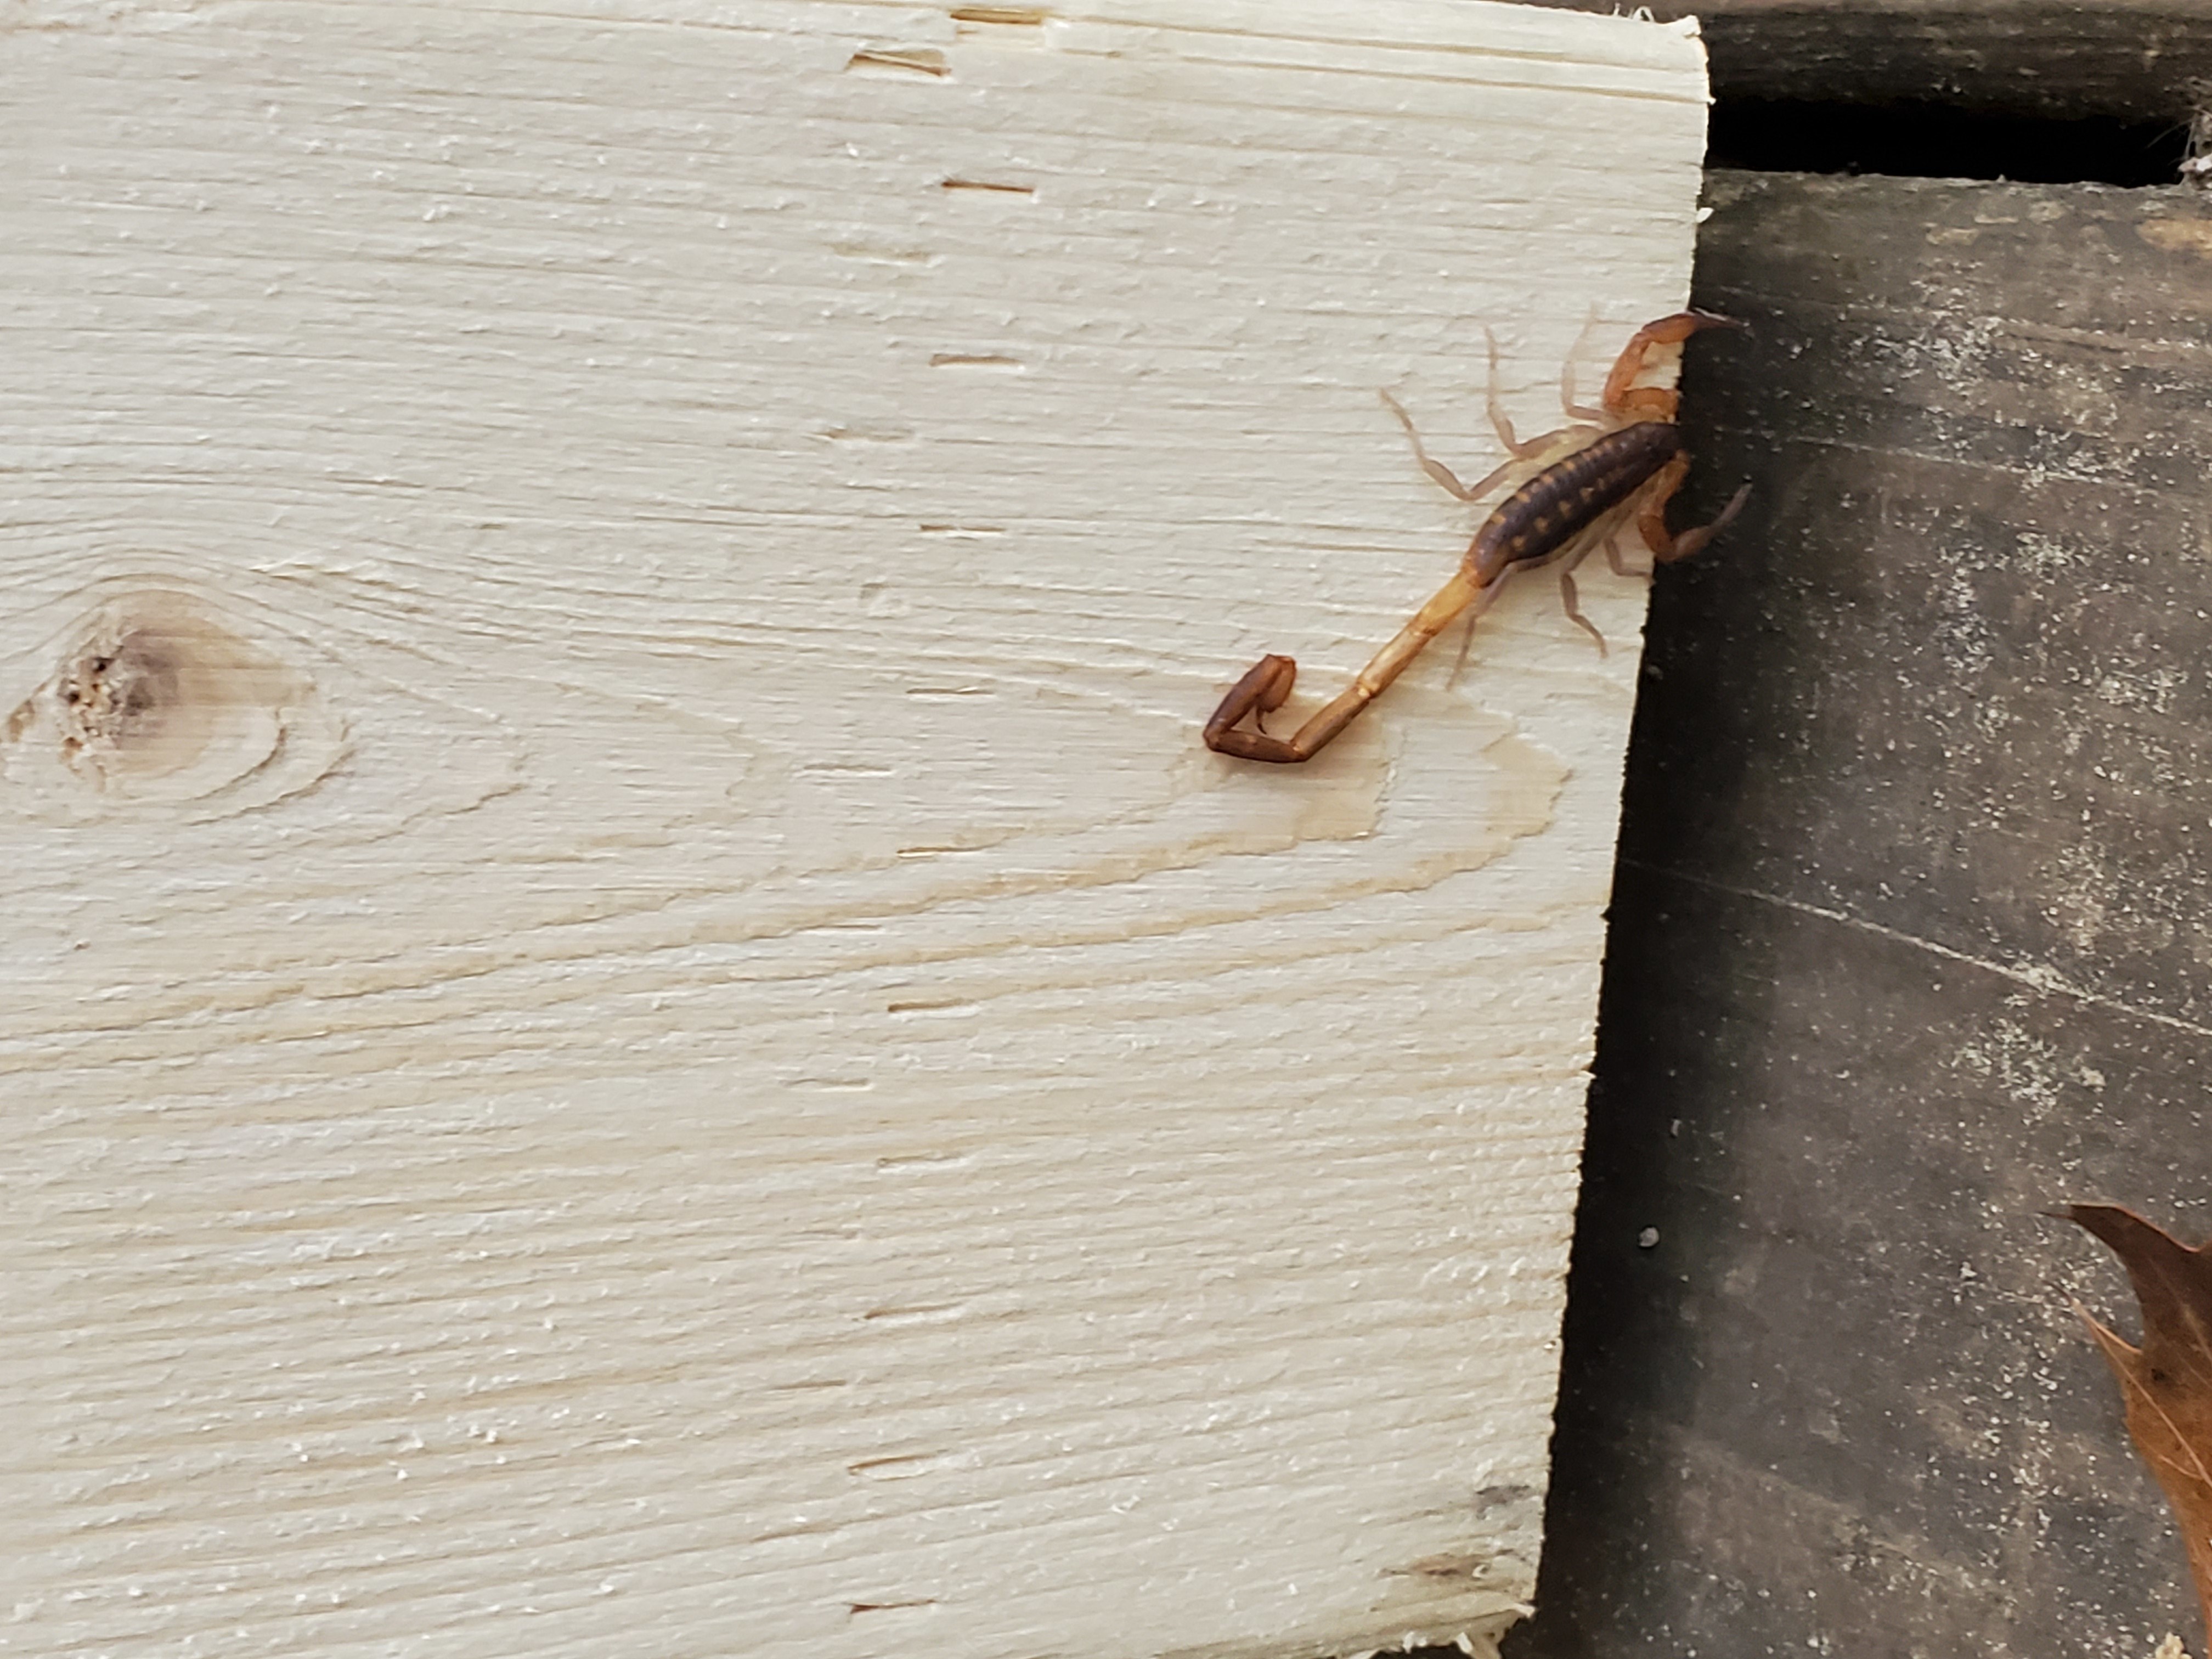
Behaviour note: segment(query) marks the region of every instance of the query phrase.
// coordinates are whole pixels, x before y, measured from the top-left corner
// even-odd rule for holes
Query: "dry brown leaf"
[[[2059,1212],[2099,1237],[2118,1255],[2131,1279],[2145,1330],[2141,1347],[2134,1346],[2075,1304],[2121,1384],[2129,1432],[2166,1495],[2183,1535],[2191,1568],[2212,1637],[2212,1243],[2192,1250],[2136,1213],[2117,1206],[2075,1204]]]

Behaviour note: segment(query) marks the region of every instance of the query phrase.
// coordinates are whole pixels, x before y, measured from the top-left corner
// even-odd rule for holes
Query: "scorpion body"
[[[1514,567],[1540,563],[1551,558],[1638,489],[1683,451],[1679,432],[1671,422],[1645,421],[1603,434],[1536,475],[1507,496],[1479,527],[1468,555],[1477,581],[1487,586]]]

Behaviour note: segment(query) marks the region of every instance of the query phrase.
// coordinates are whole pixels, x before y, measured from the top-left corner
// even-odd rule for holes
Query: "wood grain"
[[[1584,323],[1584,385],[1633,324],[1682,300],[1705,114],[1700,54],[1685,29],[1464,4],[922,9],[761,2],[737,11],[612,3],[563,15],[482,6],[36,7],[0,37],[15,163],[0,216],[9,305],[0,626],[0,853],[10,943],[0,1066],[13,1167],[5,1322],[18,1632],[40,1652],[1316,1654],[1503,1627],[1533,1583],[1581,1109],[1643,586],[1597,574],[1583,593],[1616,650],[1601,662],[1540,583],[1506,600],[1456,688],[1432,664],[1320,762],[1287,776],[1206,754],[1196,722],[1260,649],[1296,649],[1318,686],[1355,665],[1458,556],[1468,516],[1419,475],[1376,388],[1400,394],[1437,453],[1485,465],[1481,328],[1498,328],[1516,415],[1542,424]]]

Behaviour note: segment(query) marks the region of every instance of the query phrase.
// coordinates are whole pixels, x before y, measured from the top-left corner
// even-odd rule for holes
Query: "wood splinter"
[[[1349,687],[1284,739],[1265,732],[1262,721],[1287,701],[1296,681],[1296,661],[1286,655],[1266,654],[1236,683],[1204,726],[1204,741],[1214,751],[1265,763],[1303,763],[1322,750],[1398,677],[1427,643],[1464,613],[1478,618],[1515,573],[1558,562],[1565,613],[1605,648],[1604,638],[1579,611],[1572,570],[1601,546],[1613,571],[1626,575],[1616,538],[1632,517],[1656,563],[1692,556],[1738,515],[1750,492],[1742,487],[1713,522],[1675,535],[1665,528],[1665,506],[1686,478],[1689,462],[1674,423],[1680,395],[1673,388],[1638,384],[1649,373],[1674,367],[1683,342],[1701,329],[1742,325],[1712,313],[1688,310],[1649,323],[1637,331],[1611,368],[1596,409],[1576,404],[1571,358],[1563,379],[1563,404],[1571,424],[1527,441],[1518,441],[1498,398],[1498,347],[1490,336],[1489,417],[1510,459],[1472,488],[1426,453],[1408,415],[1387,392],[1381,396],[1404,427],[1424,471],[1459,501],[1475,502],[1518,472],[1526,478],[1485,518],[1453,575],[1370,661]]]

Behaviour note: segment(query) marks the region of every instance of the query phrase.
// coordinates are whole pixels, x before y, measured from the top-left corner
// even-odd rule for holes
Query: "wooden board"
[[[1540,584],[1508,598],[1456,688],[1439,659],[1303,775],[1209,756],[1197,721],[1261,649],[1297,651],[1317,688],[1349,671],[1452,566],[1470,516],[1421,477],[1376,391],[1395,388],[1442,456],[1486,467],[1482,328],[1498,328],[1508,405],[1541,424],[1585,321],[1584,386],[1632,325],[1683,300],[1705,110],[1701,55],[1686,28],[1466,3],[696,6],[608,3],[561,14],[496,6],[34,6],[3,36],[14,157],[0,226],[9,299],[0,834],[9,935],[5,1364],[15,1641],[47,1653],[1080,1655],[1318,1653],[1500,1629],[1533,1583],[1587,1061],[1643,586],[1597,573],[1584,589],[1615,650],[1602,661]]]
[[[2194,1242],[2212,1235],[2212,981],[2203,949],[2212,888],[2201,851],[2212,811],[2206,659],[2212,465],[2212,224],[2194,191],[1716,175],[1700,246],[1697,298],[1753,323],[1744,349],[1697,360],[1684,407],[1709,494],[1750,477],[1758,493],[1725,550],[1661,581],[1633,757],[1572,1286],[1557,1476],[1539,1619],[1509,1647],[1521,1659],[1603,1654],[2148,1655],[2168,1630],[2199,1642],[2180,1540],[2125,1438],[2117,1391],[2067,1304],[2069,1295],[2133,1330],[2126,1281],[2100,1245],[2041,1212],[2069,1199],[2133,1204]]]

